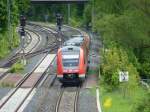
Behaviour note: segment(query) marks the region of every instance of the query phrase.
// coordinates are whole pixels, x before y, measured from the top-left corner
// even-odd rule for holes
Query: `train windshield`
[[[66,67],[77,67],[79,64],[79,55],[64,55],[63,58],[63,66]]]

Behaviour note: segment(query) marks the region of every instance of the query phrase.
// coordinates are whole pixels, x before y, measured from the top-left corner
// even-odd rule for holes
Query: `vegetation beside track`
[[[19,44],[19,37],[17,33],[15,31],[13,34],[13,41],[11,40],[13,42],[7,41],[9,40],[8,33],[9,32],[5,31],[4,32],[0,34],[0,59],[4,58],[6,56],[10,53],[12,49],[17,47]]]
[[[29,6],[29,0],[12,0],[8,2],[8,0],[1,0],[0,3],[0,59],[5,57],[12,49],[18,46],[19,42],[19,37],[16,31],[16,28],[19,22],[19,17],[21,12],[26,12]],[[9,11],[7,10],[8,8],[9,5],[10,7],[10,18],[8,18],[9,16],[8,17]]]
[[[19,73],[24,70],[24,65],[19,61],[14,64],[12,66],[10,70],[11,73]]]
[[[146,90],[141,87],[133,88],[134,89],[134,93],[130,93],[130,91],[125,91],[121,89],[118,89],[114,90],[111,92],[106,89],[107,87],[102,84],[101,83],[100,90],[101,95],[100,93],[100,95],[102,107],[102,111],[105,112],[149,112],[149,106],[148,108],[149,104],[149,96],[147,90]],[[124,93],[125,92],[127,93]],[[143,102],[144,101],[146,102]],[[146,109],[143,109],[144,108]]]
[[[102,99],[104,99],[105,95],[113,98],[108,100],[109,103],[113,99],[114,103],[113,102],[113,107],[108,110],[104,109],[104,112],[125,112],[123,111],[130,112],[137,112],[139,107],[141,112],[149,112],[150,106],[143,103],[147,97],[146,103],[150,104],[149,98],[149,94],[144,97],[139,97],[146,91],[139,88],[139,82],[140,78],[145,78],[150,79],[150,54],[149,56],[150,50],[150,23],[149,18],[150,20],[150,1],[148,0],[109,0],[96,0],[87,5],[85,12],[85,22],[88,26],[92,23],[88,22],[91,21],[89,17],[92,15],[89,13],[93,6],[95,13],[93,19],[94,19],[92,24],[94,32],[100,35],[103,42],[103,46],[104,46],[101,50],[102,55],[101,71],[101,77],[102,75],[100,87],[102,86],[107,91],[102,91]],[[129,81],[124,84],[119,82],[119,71],[129,71]],[[126,88],[126,90],[133,94],[133,98],[126,98],[125,100],[120,96],[119,91],[124,88]],[[119,110],[119,108],[123,108],[123,110]],[[137,102],[141,102],[140,104]],[[132,109],[130,108],[132,105]]]
[[[10,87],[11,88],[15,87],[16,86],[9,82],[1,82],[0,84],[0,88]]]

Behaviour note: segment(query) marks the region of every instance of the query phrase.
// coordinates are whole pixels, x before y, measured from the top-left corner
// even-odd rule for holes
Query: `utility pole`
[[[20,18],[20,36],[21,40],[20,38],[21,42],[22,53],[23,51],[22,55],[23,53],[22,58],[22,64],[25,65],[26,65],[25,52],[25,45],[24,47],[25,43],[25,29],[24,28],[26,24],[26,20],[25,16],[21,15]]]
[[[10,4],[11,1],[9,0],[7,0],[7,11],[8,23],[7,21],[8,25],[7,23],[8,31],[8,38],[9,40],[10,48],[12,48],[12,41],[11,43],[12,39],[12,31],[11,20],[10,19],[11,17]]]
[[[68,6],[68,24],[70,24],[71,11],[71,9],[70,4],[66,5]]]
[[[61,14],[57,13],[56,16],[56,21],[58,32],[58,38],[59,36],[58,40],[61,47],[62,41],[61,35],[62,37],[61,31],[62,27],[63,17]]]
[[[94,23],[95,15],[95,11],[94,7],[95,3],[94,2],[96,1],[92,0],[92,10],[91,14],[92,18],[91,16],[92,20],[91,23],[92,21],[92,32],[94,32]]]

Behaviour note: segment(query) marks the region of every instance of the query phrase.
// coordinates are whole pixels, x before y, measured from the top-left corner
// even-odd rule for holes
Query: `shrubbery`
[[[0,59],[6,56],[9,52],[9,44],[7,38],[3,38],[8,36],[5,34],[7,33],[2,33],[4,34],[0,34]]]
[[[16,31],[16,28],[19,22],[19,17],[20,13],[26,12],[29,7],[30,0],[13,0],[9,1],[5,0],[0,0],[0,58],[4,58],[12,49],[13,48],[18,46],[19,42],[19,38]],[[10,8],[10,20],[9,22],[10,26],[8,29],[8,15],[7,6],[7,2],[9,2]],[[10,32],[8,30],[9,28]]]
[[[13,65],[10,70],[11,73],[17,73],[23,70],[24,70],[24,65],[20,63],[22,62],[19,61],[14,64]]]
[[[135,103],[135,109],[134,107],[132,112],[150,112],[150,93],[148,93],[148,94],[145,98],[145,100],[144,98],[141,102],[140,100],[136,105]]]
[[[149,4],[150,6],[150,0],[95,0],[95,2],[93,1],[90,6],[89,4],[87,7],[85,12],[89,12],[87,11],[91,8],[88,8],[94,5],[94,11],[95,11],[93,19],[93,23],[94,31],[100,34],[101,38],[102,38],[105,49],[103,53],[103,57],[101,67],[102,83],[105,84],[108,89],[108,90],[112,90],[116,89],[120,91],[120,87],[124,89],[124,88],[128,90],[133,93],[132,96],[133,96],[137,86],[138,85],[139,75],[141,76],[142,75],[147,78],[150,78],[150,22],[150,9]],[[148,99],[142,101],[134,110],[134,112],[150,112],[150,104],[149,100],[150,96],[146,96],[149,97]],[[128,71],[129,73],[129,81],[125,83],[119,83],[119,71]],[[85,23],[88,23],[89,19],[85,18]],[[135,103],[136,102],[131,102],[131,105]],[[90,14],[87,16],[86,14],[86,17],[90,16]],[[114,92],[109,92],[110,94]],[[141,99],[137,99],[139,100],[143,99],[142,97]]]
[[[128,71],[129,73],[129,81],[127,83],[128,88],[135,88],[137,85],[138,78],[138,74],[137,70],[131,62],[129,62],[128,56],[124,49],[120,48],[112,47],[114,48],[110,48],[104,51],[106,52],[103,55],[103,62],[101,66],[102,74],[104,82],[111,90],[115,88],[118,88],[120,84],[119,81],[119,71]]]

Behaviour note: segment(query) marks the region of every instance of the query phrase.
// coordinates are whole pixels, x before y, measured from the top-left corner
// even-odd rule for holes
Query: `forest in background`
[[[83,4],[70,4],[70,19],[68,20],[68,5],[66,4],[32,4],[30,8],[30,12],[28,14],[27,12],[28,19],[32,21],[36,21],[51,22],[56,23],[56,14],[59,13],[63,16],[63,24],[68,24],[68,21],[69,21],[72,26],[76,26],[78,27],[83,26],[84,22],[83,24],[83,17],[85,5]]]

